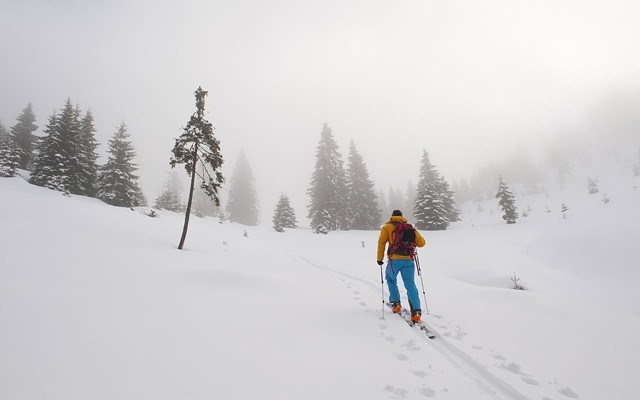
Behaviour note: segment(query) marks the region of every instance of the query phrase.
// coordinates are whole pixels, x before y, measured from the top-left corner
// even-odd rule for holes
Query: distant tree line
[[[325,233],[332,230],[362,229],[367,230],[379,228],[381,220],[387,218],[392,208],[405,208],[413,217],[417,229],[434,230],[444,230],[453,222],[458,220],[459,216],[450,186],[429,160],[427,152],[423,152],[419,173],[419,179],[417,189],[410,182],[407,190],[409,203],[404,200],[400,191],[391,189],[388,204],[382,191],[377,195],[362,157],[358,152],[352,140],[349,150],[348,164],[345,170],[341,156],[330,127],[325,123],[321,131],[321,136],[316,151],[316,162],[308,194],[310,198],[308,209],[308,217],[311,221],[311,227],[317,233]]]
[[[45,136],[41,137],[34,134],[38,127],[35,123],[36,119],[30,103],[17,118],[17,123],[9,131],[0,124],[0,175],[5,176],[14,176],[19,168],[30,172],[30,183],[65,193],[96,197],[111,205],[131,207],[146,204],[146,199],[138,184],[137,167],[133,160],[136,154],[124,123],[120,125],[108,143],[108,157],[105,165],[98,165],[97,149],[99,145],[95,137],[96,132],[93,115],[90,110],[83,112],[78,105],[74,106],[69,98],[59,112],[55,111],[49,117],[44,129]]]

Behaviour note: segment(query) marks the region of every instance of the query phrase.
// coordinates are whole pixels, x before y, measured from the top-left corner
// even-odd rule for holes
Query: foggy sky
[[[207,101],[208,119],[215,126],[225,160],[224,175],[229,178],[238,155],[243,148],[253,169],[261,202],[261,223],[269,224],[279,193],[288,193],[300,221],[305,226],[307,191],[315,160],[314,155],[324,121],[330,125],[346,162],[349,141],[353,139],[379,189],[387,190],[391,184],[404,190],[409,179],[416,183],[421,151],[426,148],[435,164],[448,179],[470,174],[478,164],[512,151],[520,144],[532,145],[564,131],[589,133],[592,110],[612,93],[640,89],[640,25],[638,21],[640,6],[635,1],[551,0],[532,1],[494,0],[480,1],[372,0],[198,1],[164,2],[158,1],[0,0],[0,121],[9,128],[27,103],[32,102],[40,135],[49,115],[69,98],[80,107],[94,112],[101,155],[121,121],[126,122],[138,155],[140,182],[152,205],[166,178],[171,147],[195,108],[193,93],[199,85],[210,92]]]

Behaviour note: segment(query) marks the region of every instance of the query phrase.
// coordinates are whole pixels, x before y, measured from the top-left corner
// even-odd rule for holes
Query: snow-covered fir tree
[[[85,194],[82,188],[80,147],[80,127],[79,114],[72,104],[69,98],[59,114],[55,112],[49,117],[49,121],[44,130],[46,136],[39,141],[38,154],[33,161],[31,183],[67,193],[78,194]]]
[[[259,220],[259,205],[254,176],[248,160],[244,152],[245,151],[241,151],[237,161],[231,178],[229,196],[226,208],[227,214],[230,221],[252,226],[257,225]]]
[[[14,138],[4,126],[0,122],[0,177],[11,177],[16,175],[16,169],[19,168],[22,152]]]
[[[405,199],[402,192],[399,187],[394,188],[390,186],[389,189],[389,208],[393,210],[397,209],[401,210],[405,203]]]
[[[209,216],[211,217],[218,216],[220,212],[218,207],[209,196],[207,196],[205,191],[201,187],[197,187],[194,191],[192,209],[194,214],[200,217],[204,217]]]
[[[385,222],[388,220],[391,214],[392,210],[389,206],[389,205],[386,194],[385,193],[381,188],[379,191],[377,201],[378,199],[378,204],[377,206],[380,211],[380,221]]]
[[[455,222],[460,220],[460,216],[459,211],[456,206],[454,198],[454,193],[451,189],[448,183],[444,177],[440,176],[439,185],[439,193],[442,199],[444,207],[446,212],[447,218],[449,222]]]
[[[94,120],[92,112],[88,110],[80,121],[80,131],[78,145],[78,159],[80,168],[79,172],[80,186],[80,194],[86,195],[92,197],[96,197],[97,193],[97,184],[99,167],[97,163],[98,156],[96,152],[98,145],[95,135],[96,130],[94,124]],[[77,109],[78,114],[81,111]]]
[[[515,198],[512,193],[508,187],[504,182],[501,176],[499,176],[498,190],[495,197],[499,199],[499,204],[502,210],[503,214],[502,218],[506,221],[507,224],[512,224],[516,222],[518,216],[515,204]]]
[[[19,168],[24,169],[29,169],[34,153],[38,138],[34,133],[39,127],[35,124],[36,118],[30,102],[17,118],[17,123],[11,129],[11,133],[14,138],[14,140],[20,149],[20,159]]]
[[[138,184],[138,176],[134,174],[137,170],[137,164],[133,163],[136,155],[134,147],[130,140],[125,123],[123,122],[109,141],[108,146],[108,159],[105,165],[101,167],[98,179],[98,197],[110,205],[128,207],[140,206],[145,204],[146,200]]]
[[[444,230],[448,227],[450,222],[449,217],[450,212],[448,211],[443,198],[442,187],[442,182],[439,173],[433,164],[431,163],[427,152],[423,151],[420,168],[419,177],[414,208],[415,224],[418,229],[427,230]]]
[[[316,150],[316,161],[310,187],[307,192],[310,197],[310,202],[308,206],[308,217],[311,222],[311,227],[318,232],[326,230],[348,229],[346,193],[346,177],[341,156],[338,150],[338,146],[333,137],[331,129],[326,122],[322,128],[320,140]]]
[[[283,232],[285,228],[297,228],[297,221],[296,217],[295,212],[291,206],[289,198],[286,194],[281,194],[281,195],[275,209],[274,215],[272,220],[273,224],[273,228],[278,232]]]
[[[565,203],[563,202],[561,205],[561,212],[563,219],[566,219],[566,212],[569,210]]]
[[[406,196],[405,196],[403,208],[400,209],[403,211],[403,216],[409,220],[412,224],[415,219],[414,212],[414,208],[416,197],[416,188],[410,180],[407,185]]]
[[[594,194],[599,192],[599,189],[597,185],[597,181],[594,180],[590,178],[588,178],[587,183],[587,189],[589,194]]]
[[[175,170],[168,172],[167,180],[164,185],[161,194],[156,198],[154,208],[163,209],[176,212],[180,212],[184,211],[185,206],[181,200],[183,187]]]
[[[352,229],[362,230],[377,229],[380,224],[380,211],[377,207],[377,197],[374,191],[374,184],[370,179],[368,171],[362,157],[358,152],[353,141],[351,140],[348,159],[347,173],[348,212],[349,228]]]

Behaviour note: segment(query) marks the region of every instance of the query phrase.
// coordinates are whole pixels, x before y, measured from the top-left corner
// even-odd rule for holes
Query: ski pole
[[[384,310],[385,306],[384,295],[384,285],[383,270],[382,265],[380,265],[381,283],[381,287],[382,305],[382,319],[385,319],[385,315]]]
[[[425,289],[420,266],[419,259],[417,251],[415,253],[415,258],[417,271],[420,278],[423,291],[423,298],[424,298],[426,314],[428,315],[429,311],[427,302]]]

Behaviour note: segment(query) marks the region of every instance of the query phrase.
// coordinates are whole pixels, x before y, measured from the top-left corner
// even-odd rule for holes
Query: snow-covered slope
[[[0,179],[0,399],[375,399],[398,398],[479,399],[634,399],[640,396],[635,384],[640,366],[640,305],[633,286],[640,276],[636,246],[640,231],[639,192],[620,187],[606,206],[597,199],[575,193],[575,199],[562,199],[571,208],[566,219],[542,211],[546,202],[557,207],[560,203],[547,197],[526,199],[532,204],[532,214],[514,225],[504,225],[489,201],[479,213],[476,205],[467,205],[465,220],[445,232],[425,232],[428,244],[419,254],[431,314],[425,317],[439,336],[431,341],[388,312],[381,320],[380,268],[375,263],[376,232],[333,232],[325,237],[300,228],[280,234],[265,227],[248,227],[192,217],[185,252],[176,249],[182,225],[182,215],[160,212],[159,218],[146,217],[141,211],[111,207],[93,199],[69,196],[30,185],[19,178]],[[509,290],[514,271],[527,291]]]

